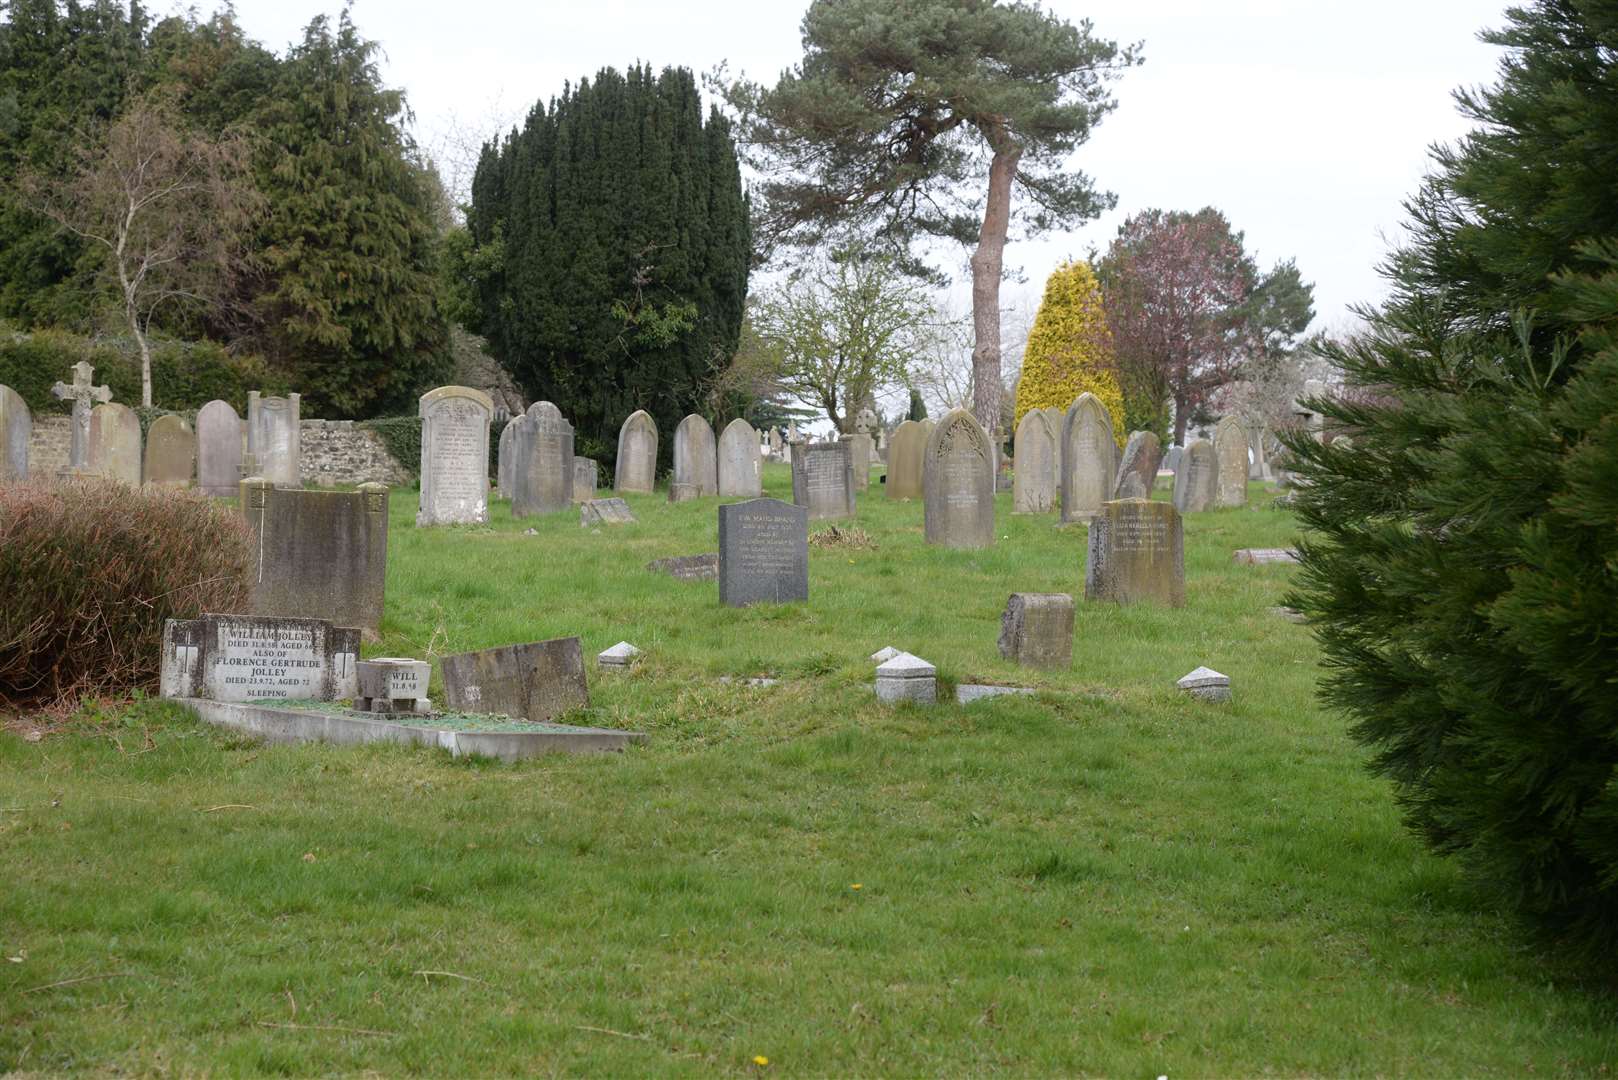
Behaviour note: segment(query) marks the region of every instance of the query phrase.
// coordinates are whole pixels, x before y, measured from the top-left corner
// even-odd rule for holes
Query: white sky
[[[1114,85],[1118,105],[1073,162],[1119,198],[1118,209],[1074,232],[1010,247],[1006,261],[1025,270],[1028,285],[1007,284],[1004,302],[1034,306],[1045,277],[1063,258],[1105,247],[1125,215],[1149,207],[1192,210],[1211,204],[1223,210],[1264,267],[1295,256],[1306,280],[1315,282],[1317,328],[1346,325],[1348,305],[1381,299],[1385,289],[1375,271],[1403,219],[1401,204],[1425,171],[1429,144],[1453,139],[1468,128],[1452,107],[1451,90],[1493,81],[1499,51],[1475,40],[1479,28],[1499,25],[1506,0],[1058,0],[1045,6],[1070,22],[1089,17],[1097,37],[1144,42],[1145,63]],[[384,77],[408,92],[424,146],[475,142],[603,65],[682,65],[701,73],[719,63],[767,82],[800,56],[798,24],[808,0],[597,0],[581,3],[503,0],[357,0],[352,15],[361,32],[385,49]],[[238,18],[248,34],[280,52],[315,14],[338,11],[333,0],[237,0]]]

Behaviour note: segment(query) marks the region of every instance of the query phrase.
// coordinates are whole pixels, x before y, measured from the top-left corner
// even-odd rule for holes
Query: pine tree
[[[1065,411],[1080,394],[1087,392],[1094,394],[1111,413],[1115,435],[1122,441],[1126,436],[1123,395],[1112,358],[1110,338],[1098,280],[1087,262],[1066,262],[1050,274],[1028,341],[1017,391],[1013,430],[1029,410],[1054,407]]]
[[[1287,437],[1307,484],[1297,501],[1308,531],[1296,603],[1313,618],[1330,671],[1322,693],[1354,720],[1354,735],[1375,751],[1374,767],[1392,780],[1408,824],[1436,850],[1453,855],[1518,911],[1571,947],[1606,959],[1618,939],[1618,530],[1618,171],[1618,8],[1573,0],[1541,0],[1510,11],[1508,27],[1485,38],[1508,49],[1497,86],[1457,98],[1479,129],[1437,158],[1435,174],[1412,202],[1413,240],[1389,263],[1394,298],[1372,315],[1366,335],[1329,353],[1359,392],[1316,403],[1331,421],[1353,430],[1352,448]]]

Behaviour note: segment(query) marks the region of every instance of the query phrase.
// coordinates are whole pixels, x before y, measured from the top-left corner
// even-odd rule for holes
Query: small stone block
[[[622,671],[627,670],[635,659],[642,654],[642,650],[625,641],[620,642],[599,654],[597,658],[598,668],[605,670]]]
[[[1007,695],[1031,695],[1035,692],[1033,688],[990,685],[960,684],[956,690],[956,699],[958,704],[967,704],[983,699]]]
[[[936,667],[924,660],[907,653],[901,653],[877,667],[875,688],[878,699],[886,703],[912,702],[930,704],[936,703]]]
[[[1261,548],[1259,549],[1241,549],[1233,552],[1233,562],[1244,565],[1262,565],[1280,563],[1296,563],[1300,560],[1296,549],[1284,548]]]
[[[1181,691],[1199,699],[1212,702],[1227,702],[1231,700],[1230,680],[1228,676],[1203,666],[1199,667],[1178,680],[1176,684]]]
[[[387,713],[423,713],[431,711],[427,696],[430,668],[429,663],[406,658],[377,658],[358,662],[356,666],[357,689],[354,707],[360,711]]]
[[[899,650],[891,646],[887,646],[872,654],[869,659],[873,662],[880,665],[902,654]]]
[[[587,527],[597,525],[619,525],[637,522],[625,501],[621,498],[612,498],[591,500],[580,505],[580,527]]]
[[[1003,615],[998,647],[1002,656],[1024,666],[1044,668],[1066,668],[1071,666],[1074,622],[1074,599],[1067,594],[1016,593],[1010,596]]]
[[[671,504],[694,500],[700,497],[701,491],[699,485],[690,483],[670,483],[668,500]]]

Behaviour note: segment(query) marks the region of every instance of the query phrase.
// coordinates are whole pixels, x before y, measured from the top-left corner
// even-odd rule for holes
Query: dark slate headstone
[[[651,572],[667,574],[675,579],[685,581],[712,581],[718,579],[719,569],[719,557],[717,553],[705,553],[697,555],[661,558],[648,563],[646,569]]]
[[[337,625],[355,626],[376,635],[382,618],[386,577],[389,493],[383,484],[365,484],[351,492],[276,488],[264,478],[251,478],[240,485],[242,513],[252,533],[254,547],[252,613],[258,615],[325,619]]]
[[[719,575],[721,603],[728,606],[746,606],[754,603],[804,601],[808,600],[808,560],[807,527],[809,512],[803,507],[766,497],[719,507]]]
[[[993,545],[995,537],[995,459],[988,436],[967,409],[951,409],[929,436],[925,454],[924,477],[924,536],[927,543],[957,548],[979,548]]]
[[[1131,434],[1122,455],[1115,478],[1113,499],[1149,498],[1155,482],[1161,456],[1161,445],[1157,436],[1151,432],[1137,431]]]
[[[336,626],[323,619],[206,614],[191,620],[170,619],[165,622],[160,682],[163,697],[187,697],[226,702],[269,700],[340,700],[356,694],[356,671],[361,635],[359,628]]]
[[[1074,622],[1074,600],[1067,594],[1017,593],[1010,596],[1002,618],[998,647],[1002,656],[1025,666],[1048,668],[1066,668],[1071,665]]]
[[[452,710],[499,715],[534,721],[548,721],[573,709],[588,708],[589,700],[579,637],[569,637],[540,642],[511,645],[446,656],[440,661],[446,704]]]
[[[800,442],[792,445],[793,503],[807,509],[810,520],[831,520],[855,516],[856,500],[851,448],[846,442]]]
[[[1151,601],[1174,607],[1183,606],[1185,598],[1183,531],[1180,515],[1170,503],[1143,499],[1111,500],[1090,524],[1085,583],[1086,600],[1125,603]]]

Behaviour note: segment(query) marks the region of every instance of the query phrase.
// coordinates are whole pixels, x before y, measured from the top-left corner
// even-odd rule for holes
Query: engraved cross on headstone
[[[71,385],[58,382],[53,386],[52,394],[61,400],[73,400],[70,469],[81,469],[87,467],[89,430],[93,403],[110,401],[111,389],[105,385],[98,387],[92,385],[94,367],[84,360],[72,365],[73,381]]]

